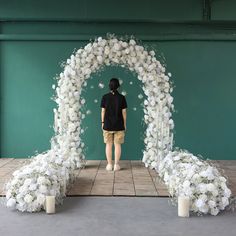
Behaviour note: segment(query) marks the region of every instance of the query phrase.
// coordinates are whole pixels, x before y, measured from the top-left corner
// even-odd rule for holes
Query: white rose
[[[210,213],[213,215],[217,215],[219,213],[219,209],[215,208],[211,208]]]
[[[230,197],[231,193],[231,190],[227,188],[224,190],[224,196],[226,197]]]
[[[216,202],[212,200],[209,200],[208,203],[211,209],[212,208],[216,206]]]
[[[32,195],[28,194],[24,197],[24,201],[27,203],[31,203],[33,200],[33,199]]]
[[[110,49],[107,45],[104,50],[105,55],[109,55],[110,51]]]
[[[37,186],[37,184],[32,184],[29,186],[29,190],[33,191],[36,190]]]
[[[130,52],[129,48],[126,48],[125,50],[125,54],[129,54]]]
[[[220,176],[219,179],[224,182],[226,182],[226,178],[222,176]]]
[[[47,193],[47,187],[45,185],[41,185],[39,188],[39,192],[43,194]]]
[[[20,172],[20,170],[17,170],[13,172],[13,176],[17,176]]]
[[[198,174],[203,177],[207,177],[207,172],[206,171],[202,171]]]
[[[222,202],[224,206],[227,206],[229,203],[229,201],[227,197],[222,197]]]
[[[205,202],[201,199],[200,198],[196,200],[195,203],[195,204],[198,208],[202,208],[205,204]]]
[[[129,44],[133,46],[136,45],[136,41],[132,39],[129,41]]]
[[[207,185],[203,183],[200,183],[198,186],[199,189],[201,193],[205,193],[207,190]]]
[[[37,193],[37,201],[39,204],[43,204],[45,201],[45,195],[39,193],[38,195]]]
[[[6,206],[10,208],[11,207],[15,207],[16,203],[16,200],[12,198],[10,198],[7,202]]]
[[[32,183],[32,179],[28,178],[26,180],[25,178],[24,185],[28,186]]]
[[[122,46],[118,43],[115,43],[114,46],[113,46],[116,51],[119,51],[121,47]]]
[[[199,210],[204,213],[207,213],[209,210],[209,206],[206,204],[204,204]]]
[[[151,164],[151,165],[154,169],[157,165],[157,162],[155,161],[154,160]]]
[[[219,193],[217,189],[215,189],[212,193],[212,194],[214,197],[218,196]]]
[[[207,190],[211,192],[215,191],[216,190],[216,186],[215,188],[214,184],[210,183],[208,184],[207,185]]]
[[[125,48],[129,45],[128,44],[127,42],[123,42],[121,43],[123,48]]]
[[[97,61],[101,64],[103,62],[103,58],[100,54],[98,57],[97,55]]]
[[[208,198],[206,194],[202,194],[198,197],[201,199],[205,202],[206,202]]]
[[[39,184],[43,184],[46,180],[47,179],[43,176],[39,176],[41,177],[38,177],[37,182]]]

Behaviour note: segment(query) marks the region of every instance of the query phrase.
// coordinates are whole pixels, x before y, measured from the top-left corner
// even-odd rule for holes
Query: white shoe
[[[119,171],[120,169],[120,167],[118,163],[116,164],[114,164],[114,171]]]
[[[108,171],[112,171],[112,164],[107,164],[106,169]]]

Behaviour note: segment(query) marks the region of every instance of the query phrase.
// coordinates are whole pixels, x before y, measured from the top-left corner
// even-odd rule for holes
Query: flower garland
[[[231,190],[227,186],[227,178],[223,176],[215,166],[208,163],[208,160],[202,160],[185,150],[174,150],[176,151],[169,152],[167,156],[162,160],[160,164],[156,169],[159,175],[167,186],[169,193],[172,198],[172,203],[177,203],[177,197],[183,195],[189,197],[191,202],[190,206],[190,210],[199,215],[210,213],[212,215],[217,215],[220,210],[224,210],[229,204],[231,194]]]
[[[62,158],[58,158],[52,150],[39,154],[32,159],[30,164],[23,166],[19,169],[13,172],[13,179],[6,184],[5,187],[7,191],[6,196],[7,201],[5,206],[17,209],[21,211],[35,212],[45,208],[45,195],[54,195],[56,199],[56,204],[62,204],[65,194],[66,190],[66,186],[73,182],[76,176],[74,172],[76,167],[72,161],[68,160],[63,160]]]
[[[171,154],[173,143],[173,133],[174,123],[171,117],[174,108],[173,101],[171,94],[173,90],[169,81],[170,74],[166,75],[165,69],[155,57],[155,52],[146,50],[143,46],[137,44],[133,37],[126,41],[117,38],[113,35],[108,35],[107,39],[99,37],[84,47],[76,51],[67,61],[64,67],[64,71],[57,78],[57,87],[53,85],[56,92],[54,100],[58,105],[54,110],[54,130],[55,134],[51,139],[51,149],[44,153],[35,156],[30,164],[22,167],[13,173],[13,179],[6,184],[6,205],[21,211],[35,212],[45,208],[44,202],[46,195],[56,195],[56,204],[62,203],[66,190],[66,186],[73,182],[75,178],[75,169],[84,167],[86,162],[83,152],[84,144],[79,136],[82,132],[81,125],[81,120],[86,117],[81,111],[86,100],[80,98],[82,87],[86,85],[86,80],[90,77],[91,73],[98,71],[103,65],[110,66],[108,65],[119,64],[138,74],[137,78],[143,82],[143,90],[147,97],[144,101],[144,120],[147,125],[144,141],[145,147],[142,160],[146,167],[155,168],[164,179],[171,193],[176,194],[183,192],[190,195],[196,192],[195,197],[195,201],[203,198],[195,190],[191,192],[186,186],[188,182],[183,182],[185,177],[191,184],[190,174],[184,173],[182,165],[187,160],[193,160],[191,172],[199,170],[198,165],[200,161],[188,155],[188,159],[184,158],[180,158],[178,163],[169,161],[173,157],[177,158],[178,153]],[[220,198],[222,203],[214,205],[217,195],[213,195],[209,198],[214,202],[207,202],[207,205],[212,204],[211,210],[211,214],[216,214],[218,207],[221,209],[227,205],[227,199],[229,192],[217,172],[213,173],[216,182],[221,184],[226,192],[224,198]],[[194,204],[193,210],[206,212],[204,206],[197,203]],[[199,181],[204,181],[205,179],[196,178]],[[172,178],[178,177],[175,183]],[[195,184],[197,190],[199,185]],[[201,168],[205,168],[204,164]]]
[[[82,86],[86,85],[86,79],[90,78],[91,73],[94,73],[104,66],[119,64],[138,74],[137,78],[143,82],[143,90],[148,98],[144,100],[144,120],[148,127],[147,127],[144,140],[145,148],[143,155],[143,161],[145,165],[154,168],[158,163],[172,148],[174,121],[171,119],[173,106],[173,98],[170,94],[173,90],[170,85],[169,80],[169,76],[165,74],[165,69],[155,57],[155,52],[145,50],[143,46],[138,45],[134,39],[130,39],[128,42],[120,40],[110,34],[108,39],[98,38],[95,41],[88,44],[82,49],[80,49],[68,59],[63,72],[58,78],[58,86],[56,89],[56,95],[55,100],[58,105],[58,109],[54,109],[54,124],[55,136],[53,139],[52,148],[66,159],[68,158],[73,159],[79,168],[82,162],[85,158],[82,151],[84,146],[80,138],[81,128],[81,120],[85,118],[85,114],[81,114],[81,109],[86,101],[80,97]]]

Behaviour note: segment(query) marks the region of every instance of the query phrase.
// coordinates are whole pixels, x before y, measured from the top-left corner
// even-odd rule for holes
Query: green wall
[[[143,41],[144,45],[155,50],[162,63],[167,65],[167,70],[172,73],[174,103],[176,111],[173,115],[175,123],[175,146],[187,149],[195,154],[200,154],[211,159],[235,159],[234,152],[236,109],[235,103],[236,97],[236,82],[235,78],[236,70],[235,54],[236,50],[235,24],[236,14],[228,9],[236,7],[235,1],[228,1],[224,4],[220,1],[212,1],[210,10],[204,12],[203,1],[194,0],[190,1],[135,1],[135,6],[131,1],[127,2],[103,1],[99,4],[94,1],[70,1],[65,2],[47,1],[0,1],[0,44],[1,114],[0,118],[1,128],[1,157],[13,157],[20,158],[30,156],[37,152],[41,152],[50,148],[50,139],[53,134],[53,108],[57,105],[50,99],[54,93],[51,85],[55,82],[54,77],[62,71],[60,63],[68,58],[74,50],[86,45],[93,38],[100,35],[105,36],[108,31],[117,35],[134,35]],[[90,114],[83,120],[85,149],[87,159],[105,159],[104,152],[104,146],[100,124],[100,100],[102,95],[108,91],[107,85],[110,78],[116,76],[124,81],[119,91],[125,90],[127,94],[128,109],[126,141],[122,153],[122,159],[142,159],[143,139],[145,128],[143,118],[142,103],[143,99],[138,98],[139,93],[143,95],[141,82],[137,79],[136,75],[124,68],[118,67],[106,67],[102,70],[92,75],[81,94],[86,100],[85,110],[91,110]],[[100,81],[106,85],[102,90],[97,86]]]

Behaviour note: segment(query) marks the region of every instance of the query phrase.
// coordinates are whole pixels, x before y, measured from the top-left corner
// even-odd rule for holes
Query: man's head
[[[111,91],[112,90],[114,92],[119,88],[120,84],[119,85],[119,80],[116,78],[112,78],[109,83],[109,87]]]

